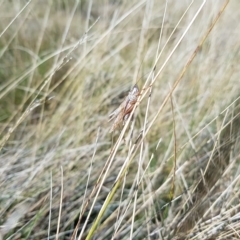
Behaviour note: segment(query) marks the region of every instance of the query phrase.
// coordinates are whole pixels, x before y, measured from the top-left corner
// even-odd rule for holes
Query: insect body
[[[110,132],[113,132],[123,121],[123,125],[126,122],[134,107],[136,102],[139,95],[139,89],[137,85],[134,85],[133,89],[130,91],[128,95],[123,102],[114,112],[109,115],[109,121],[115,119],[113,124],[110,130]]]

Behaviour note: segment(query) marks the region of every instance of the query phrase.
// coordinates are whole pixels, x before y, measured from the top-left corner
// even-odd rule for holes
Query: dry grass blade
[[[58,220],[57,229],[56,236],[56,240],[60,239],[59,238],[60,225],[62,212],[63,196],[63,191],[64,193],[63,186],[63,169],[61,165],[61,194],[60,198],[59,211]]]

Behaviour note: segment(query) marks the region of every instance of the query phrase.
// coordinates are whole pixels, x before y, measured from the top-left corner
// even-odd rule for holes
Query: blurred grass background
[[[76,226],[84,203],[92,191],[118,137],[121,129],[109,134],[108,116],[121,102],[136,82],[141,90],[154,66],[156,57],[163,49],[155,70],[159,70],[177,43],[203,2],[197,1],[128,1],[120,0],[78,1],[52,0],[17,1],[1,1],[0,10],[0,129],[1,133],[0,188],[0,239],[70,239]],[[239,148],[239,74],[240,34],[239,29],[240,1],[231,0],[181,81],[143,140],[141,150],[137,151],[120,188],[116,193],[92,239],[239,239]],[[142,130],[154,117],[178,76],[225,2],[212,0],[206,2],[193,24],[154,83],[148,109],[148,96],[142,100],[135,112],[132,133],[126,133],[127,141],[122,141],[92,210],[88,222],[87,218],[93,198],[84,213],[78,229],[80,233],[84,223],[88,223],[80,239],[85,239],[87,234],[129,153],[130,143],[135,141]],[[186,13],[177,27],[178,22],[188,8]],[[139,173],[143,181],[138,182]],[[146,113],[148,122],[144,124]]]

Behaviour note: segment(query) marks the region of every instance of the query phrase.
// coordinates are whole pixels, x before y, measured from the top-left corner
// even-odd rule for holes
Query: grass
[[[0,47],[0,133],[1,158],[0,165],[0,239],[192,239],[240,239],[239,210],[239,110],[240,106],[238,69],[239,49],[238,13],[239,5],[238,0],[226,1],[86,1],[43,0],[39,1],[1,1]],[[108,123],[108,115],[120,105],[134,84],[138,85],[141,92],[133,111],[125,125],[109,133],[112,123]]]

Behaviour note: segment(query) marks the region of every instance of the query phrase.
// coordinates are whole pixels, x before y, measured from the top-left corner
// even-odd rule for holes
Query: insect
[[[137,85],[134,85],[134,86],[125,99],[117,109],[109,115],[109,121],[115,119],[112,126],[110,130],[110,132],[113,132],[122,122],[124,126],[124,124],[127,120],[131,113],[134,107],[136,102],[139,95],[139,89]]]

